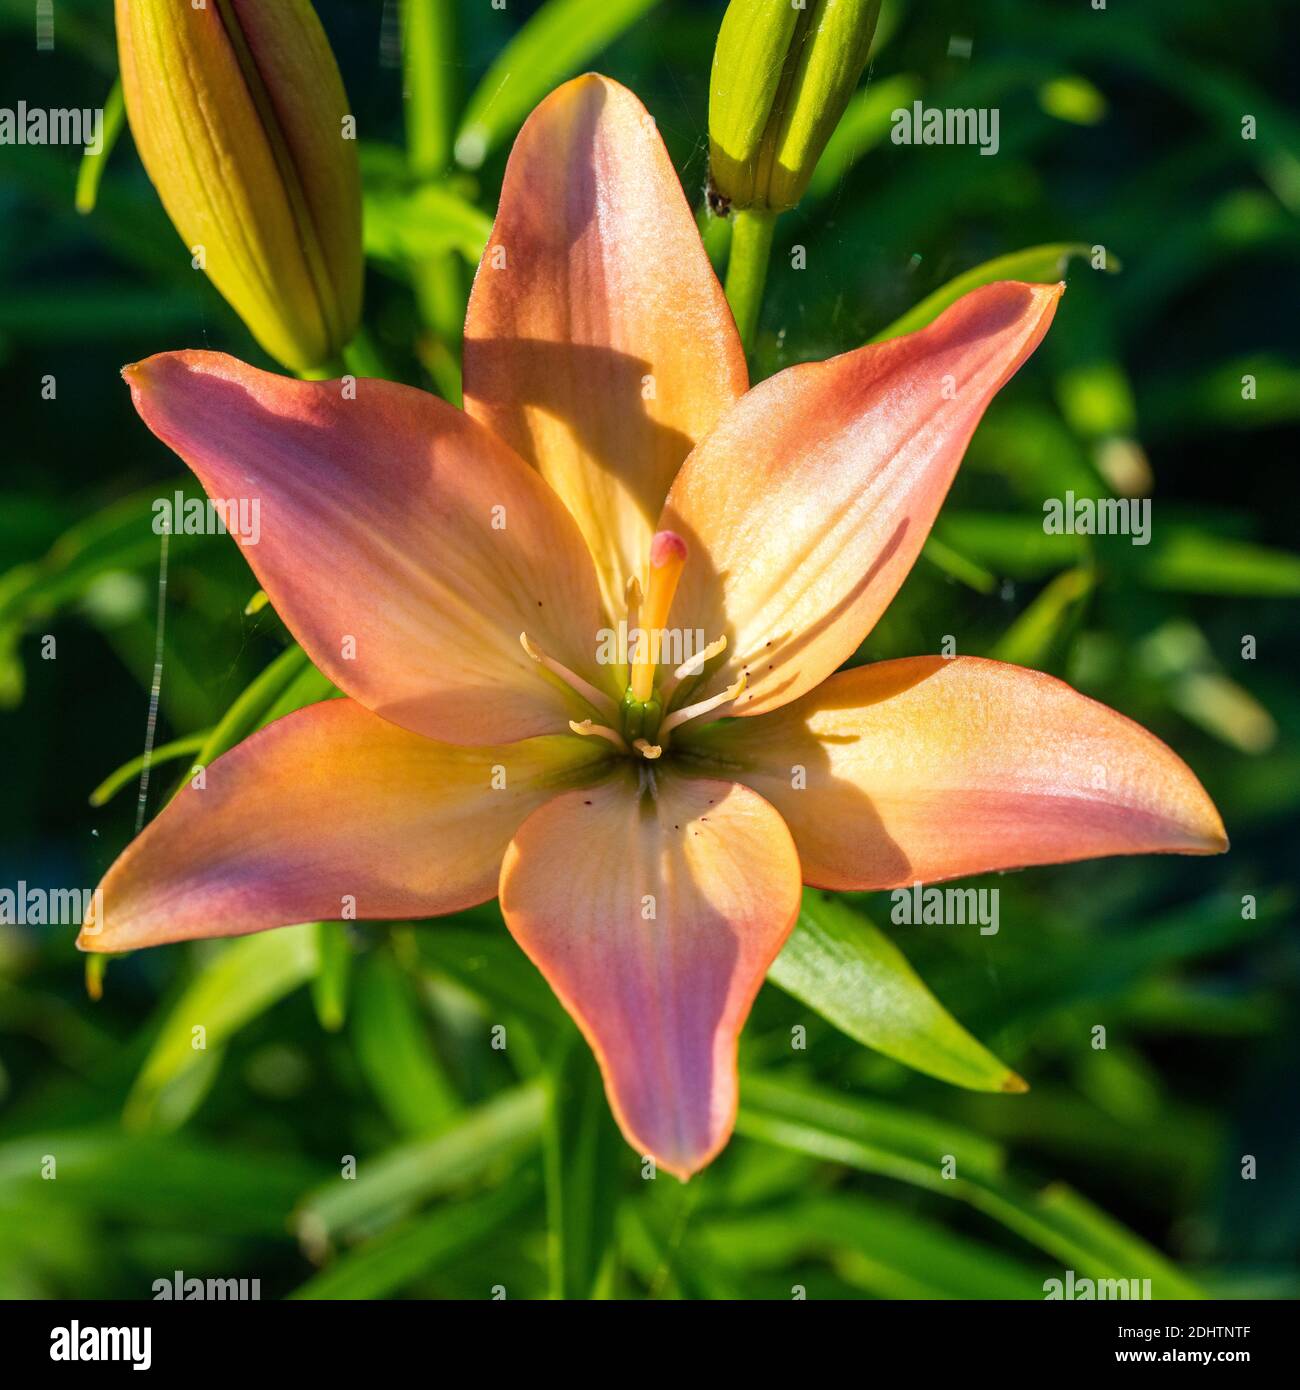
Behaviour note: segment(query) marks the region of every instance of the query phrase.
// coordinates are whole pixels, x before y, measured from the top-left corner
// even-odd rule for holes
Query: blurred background
[[[1185,757],[1221,808],[1233,845],[1224,858],[1119,860],[999,876],[1001,929],[893,925],[888,894],[807,903],[807,922],[848,942],[845,981],[903,980],[925,1036],[873,1013],[867,987],[824,998],[796,959],[779,962],[742,1041],[742,1108],[736,1140],[691,1184],[649,1180],[611,1125],[587,1051],[490,906],[438,924],[309,924],[235,942],[167,947],[112,961],[101,981],[72,947],[76,927],[0,925],[0,1296],[146,1298],[164,1277],[259,1278],[262,1297],[537,1297],[1040,1297],[1049,1277],[1152,1278],[1157,1296],[1296,1297],[1300,1218],[1296,892],[1300,741],[1295,673],[1300,427],[1300,10],[1281,1],[887,0],[869,72],[799,208],[779,220],[754,374],[859,347],[959,274],[1032,247],[1021,273],[1070,285],[1047,343],[989,410],[922,561],[855,661],[959,649],[1050,670],[1151,728]],[[0,146],[0,379],[4,425],[0,560],[0,886],[91,887],[132,835],[158,624],[159,539],[150,528],[152,499],[192,485],[187,470],[137,422],[119,367],[164,348],[214,347],[273,368],[180,245],[125,134],[101,161],[69,148]],[[693,204],[704,202],[709,64],[723,5],[716,0],[464,1],[437,77],[454,101],[453,160],[405,135],[412,94],[395,0],[319,0],[361,133],[369,264],[364,328],[348,367],[456,395],[459,315],[515,130],[536,100],[571,73],[593,66],[634,88],[655,116]],[[229,537],[175,537],[170,548],[152,815],[185,770],[279,713],[329,693],[290,642]],[[4,105],[104,106],[117,72],[109,4],[57,0],[51,48],[40,48],[31,0],[0,0]],[[891,144],[890,112],[913,102],[1000,111],[1000,152]],[[1043,502],[1065,496],[1151,497],[1151,542],[1043,533]],[[1031,1083],[1023,1096],[971,1089],[1009,1067]],[[711,253],[725,258],[727,226],[700,216]]]

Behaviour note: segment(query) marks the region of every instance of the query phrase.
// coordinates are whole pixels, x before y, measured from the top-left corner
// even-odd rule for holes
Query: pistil
[[[648,584],[638,616],[637,626],[639,631],[631,677],[630,689],[634,699],[643,705],[651,699],[657,666],[659,635],[666,626],[679,580],[687,558],[687,547],[681,537],[670,531],[659,531],[651,542]]]

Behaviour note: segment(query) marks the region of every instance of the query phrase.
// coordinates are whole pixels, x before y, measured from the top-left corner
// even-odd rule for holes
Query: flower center
[[[673,531],[658,531],[652,539],[645,593],[634,575],[627,586],[630,681],[618,705],[575,673],[551,659],[523,633],[520,640],[529,656],[568,684],[609,723],[586,719],[569,722],[575,735],[603,738],[623,753],[644,763],[659,760],[668,746],[672,730],[738,698],[747,681],[743,674],[721,693],[689,705],[673,706],[679,692],[702,673],[707,663],[725,650],[726,638],[721,636],[676,665],[662,681],[658,679],[664,652],[682,653],[682,644],[666,626],[689,551],[683,539]]]

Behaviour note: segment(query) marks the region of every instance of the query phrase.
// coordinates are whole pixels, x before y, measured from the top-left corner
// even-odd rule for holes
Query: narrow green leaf
[[[160,495],[168,499],[178,490],[187,499],[204,497],[194,484],[164,486],[157,485],[112,503],[73,525],[57,539],[43,558],[0,574],[0,624],[24,625],[48,619],[67,605],[81,600],[93,583],[107,573],[157,567],[161,537],[153,531],[154,505]],[[174,534],[169,542],[173,563],[181,552],[212,542],[213,536]]]
[[[1088,558],[1090,538],[1086,536],[1044,532],[1042,516],[949,510],[937,521],[935,529],[942,541],[972,560],[1010,578],[1028,580],[1040,579]]]
[[[78,212],[84,215],[91,213],[96,204],[100,182],[108,160],[125,123],[124,99],[120,79],[116,79],[103,105],[101,148],[96,152],[87,149],[83,155],[78,172],[75,194],[75,205]]]
[[[315,970],[317,958],[311,923],[259,933],[216,948],[167,1015],[129,1095],[123,1120],[135,1128],[157,1127],[164,1118],[173,1125],[181,1119],[163,1103],[163,1092],[184,1081],[188,1072],[216,1056],[216,1051],[245,1025],[309,979]]]
[[[940,1172],[945,1156],[952,1156],[962,1174],[992,1177],[1000,1173],[1005,1159],[1001,1147],[965,1128],[896,1106],[860,1098],[841,1098],[793,1078],[750,1074],[743,1076],[737,1132],[867,1171],[898,1178],[939,1192],[950,1184]]]
[[[459,1099],[433,1047],[409,978],[387,950],[372,952],[360,966],[356,986],[351,1033],[359,1065],[393,1124],[408,1134],[428,1134],[442,1128],[460,1107]]]
[[[541,975],[511,939],[494,904],[482,910],[488,918],[483,930],[439,923],[436,929],[414,933],[421,962],[447,975],[488,1004],[553,1027],[563,1024],[566,1015]]]
[[[659,2],[652,0],[547,0],[505,45],[468,102],[455,144],[455,157],[464,168],[477,169],[491,151],[513,133],[539,100],[612,42]]]
[[[1007,1180],[974,1180],[968,1199],[973,1205],[1062,1262],[1058,1278],[1070,1267],[1079,1275],[1096,1279],[1151,1279],[1153,1299],[1198,1299],[1205,1296],[1197,1284],[1148,1244],[1065,1184],[1056,1183],[1028,1192]]]
[[[457,1201],[395,1227],[345,1254],[288,1296],[294,1299],[375,1299],[389,1297],[483,1242],[529,1205],[536,1195],[536,1183],[524,1175],[485,1195]]]
[[[934,1120],[865,1101],[840,1099],[798,1082],[749,1076],[743,1081],[737,1129],[740,1134],[880,1175],[900,1179],[967,1203],[1084,1276],[1092,1278],[1151,1278],[1154,1298],[1199,1298],[1197,1286],[1151,1247],[1061,1183],[1036,1190],[1022,1188],[1002,1172],[1002,1153],[979,1137]]]
[[[891,939],[854,910],[810,890],[805,892],[799,922],[769,973],[769,980],[813,1009],[855,1040],[922,1072],[966,1088],[987,1091],[1024,1091],[1026,1083],[961,1027],[933,995]]]
[[[352,947],[345,924],[341,922],[318,922],[313,925],[318,966],[311,980],[313,1003],[320,1025],[328,1031],[338,1031],[346,1019],[352,960]]]
[[[1169,522],[1153,529],[1149,546],[1131,548],[1132,553],[1125,556],[1144,584],[1156,589],[1179,592],[1250,597],[1294,598],[1300,594],[1300,555],[1218,535],[1195,526],[1177,522]]]
[[[200,748],[195,760],[197,764],[205,767],[256,729],[288,710],[283,706],[283,697],[292,689],[297,703],[291,703],[291,709],[313,701],[299,696],[312,696],[318,699],[333,689],[332,685],[312,667],[304,651],[294,643],[273,660],[241,693],[214,727]]]
[[[1048,669],[1054,664],[1069,633],[1076,627],[1096,583],[1096,573],[1090,567],[1079,567],[1057,575],[1020,615],[997,643],[990,654],[996,659],[1038,669]]]
[[[209,1234],[252,1234],[264,1238],[281,1239],[295,1196],[319,1176],[320,1167],[263,1143],[255,1149],[202,1142],[183,1135],[129,1134],[114,1125],[110,1128],[84,1126],[17,1138],[0,1143],[0,1186],[26,1198],[28,1188],[79,1209],[84,1220],[96,1225],[112,1219],[126,1220],[132,1227],[196,1229]],[[57,1180],[41,1179],[43,1155],[53,1155],[57,1163]]]
[[[434,1136],[409,1142],[374,1158],[361,1157],[354,1177],[335,1176],[311,1192],[299,1207],[294,1223],[301,1239],[312,1249],[323,1249],[332,1238],[395,1215],[429,1199],[469,1183],[500,1162],[510,1163],[536,1147],[541,1137],[545,1105],[544,1089],[539,1082],[502,1092]]]
[[[1084,243],[1056,243],[1024,249],[986,262],[963,273],[936,290],[874,337],[871,342],[882,342],[923,328],[963,295],[981,286],[1003,280],[1014,280],[1035,283],[1051,283],[1062,279],[1071,258],[1091,256],[1092,247]],[[1107,256],[1107,269],[1113,272],[1120,268],[1115,256]]]
[[[1044,1273],[988,1245],[954,1233],[930,1219],[888,1202],[860,1196],[833,1195],[756,1212],[723,1215],[706,1222],[698,1238],[723,1262],[744,1269],[786,1266],[809,1252],[826,1255],[849,1283],[882,1298],[1042,1299]]]
[[[91,805],[97,807],[104,805],[124,786],[136,779],[142,771],[145,759],[142,753],[130,760],[112,773],[94,789],[89,799]],[[180,758],[198,751],[211,731],[204,731],[168,743],[152,750],[150,757],[151,765],[157,765]]]
[[[560,1054],[547,1076],[548,1103],[545,1142],[548,1218],[551,1246],[551,1288],[555,1298],[588,1299],[597,1288],[610,1253],[617,1211],[620,1173],[627,1167],[618,1160],[626,1148],[611,1117],[598,1068],[586,1042],[574,1032],[563,1042]]]
[[[945,574],[981,594],[991,594],[997,587],[997,577],[987,569],[979,565],[931,535],[926,541],[922,551],[923,556]]]
[[[367,256],[405,266],[450,252],[457,252],[472,264],[478,264],[491,229],[491,218],[453,190],[443,185],[425,184],[414,190],[382,189],[367,192],[365,199],[364,237]]]

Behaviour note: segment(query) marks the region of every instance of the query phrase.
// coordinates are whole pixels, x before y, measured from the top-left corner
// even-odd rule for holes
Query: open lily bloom
[[[923,657],[836,672],[867,635],[915,562],[982,411],[1046,333],[1061,287],[1002,283],[971,292],[922,332],[781,373],[749,391],[743,350],[666,152],[642,105],[617,84],[589,75],[560,88],[531,115],[511,156],[494,232],[474,286],[465,336],[465,412],[412,388],[363,380],[351,400],[335,383],[286,380],[209,352],[166,353],[126,369],[137,411],[217,498],[260,498],[261,541],[244,552],[273,603],[315,662],[347,695],[281,718],[212,764],[202,791],[187,787],[122,855],[103,881],[103,920],[82,931],[83,948],[108,952],[316,919],[427,917],[499,897],[507,924],[591,1042],[628,1142],[683,1178],[706,1164],[727,1141],[736,1111],[736,1041],[753,999],[796,918],[802,885],[873,890],[1015,866],[1153,851],[1212,853],[1226,847],[1221,821],[1198,781],[1173,752],[1134,723],[1046,676],[993,661]]]

